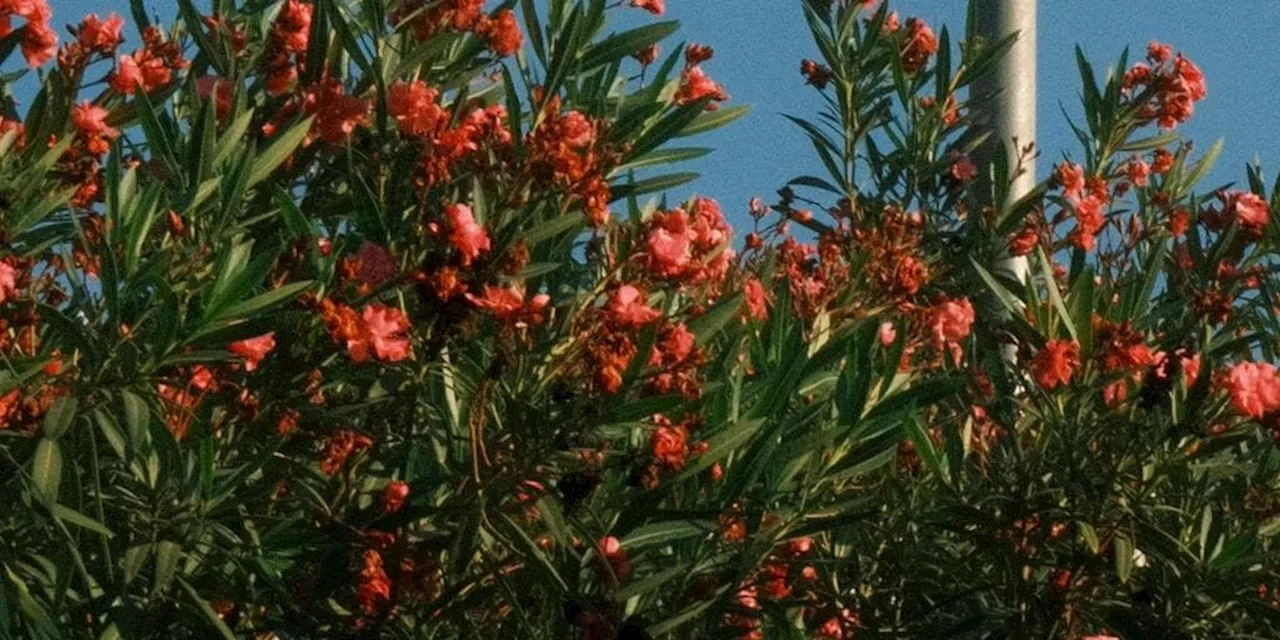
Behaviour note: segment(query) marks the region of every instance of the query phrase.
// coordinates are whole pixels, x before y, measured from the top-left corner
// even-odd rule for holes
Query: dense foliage
[[[1280,531],[1280,378],[1276,371],[1278,231],[1259,168],[1240,187],[1198,188],[1217,151],[1199,153],[1174,132],[1206,92],[1194,63],[1161,44],[1098,79],[1083,57],[1078,161],[1065,157],[1031,194],[1009,197],[1010,178],[1037,154],[1034,145],[992,148],[972,86],[1010,44],[950,36],[874,2],[801,1],[817,52],[800,71],[827,106],[815,119],[793,118],[819,160],[769,202],[750,203],[750,232],[737,238],[717,202],[697,196],[675,205],[660,197],[696,176],[663,168],[707,154],[684,139],[728,123],[744,112],[714,80],[711,47],[669,44],[662,0],[510,0],[494,8],[479,0],[214,0],[208,12],[181,0],[173,24],[159,25],[134,1],[140,44],[128,52],[122,18],[87,16],[60,39],[44,0],[0,0],[0,46],[39,73],[39,89],[23,114],[7,99],[0,137],[0,486],[0,638],[440,638],[1267,637],[1280,615],[1275,537]],[[1025,255],[1031,275],[1022,282],[995,264]],[[606,19],[620,12],[644,26],[612,32]]]

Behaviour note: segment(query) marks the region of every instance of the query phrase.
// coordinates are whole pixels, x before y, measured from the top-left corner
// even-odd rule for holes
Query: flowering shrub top
[[[0,480],[15,498],[0,509],[0,637],[675,637],[1034,636],[1215,637],[1264,633],[1276,616],[1277,475],[1272,436],[1280,427],[1280,379],[1275,372],[1271,210],[1260,174],[1207,200],[1192,190],[1211,163],[1172,133],[1205,95],[1204,78],[1186,57],[1154,44],[1143,63],[1098,84],[1084,58],[1084,154],[1024,198],[1010,201],[1004,158],[1029,159],[1030,146],[986,163],[968,88],[1008,46],[967,37],[956,59],[948,33],[871,3],[803,2],[821,59],[800,64],[805,81],[829,99],[821,121],[792,118],[813,143],[825,174],[797,176],[769,203],[756,199],[741,242],[714,199],[650,199],[694,177],[657,169],[706,152],[677,142],[743,114],[714,78],[714,50],[701,44],[660,51],[675,22],[607,32],[609,14],[663,15],[662,1],[524,0],[491,7],[478,0],[216,2],[210,15],[181,0],[176,23],[161,27],[139,11],[140,45],[133,49],[119,16],[86,16],[60,45],[44,2],[0,3],[4,41],[42,72],[40,91],[22,117],[11,104],[0,125],[0,329]],[[1018,283],[984,266],[1010,255],[1029,256],[1034,277]]]

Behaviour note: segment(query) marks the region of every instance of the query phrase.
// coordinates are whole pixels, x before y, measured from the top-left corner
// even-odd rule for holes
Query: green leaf
[[[1082,353],[1086,355],[1092,353],[1092,318],[1094,311],[1094,296],[1096,287],[1092,267],[1084,269],[1076,279],[1069,294],[1069,314],[1078,330]]]
[[[1100,546],[1098,535],[1095,529],[1091,524],[1081,521],[1077,521],[1076,524],[1081,540],[1090,551],[1092,553],[1096,555],[1099,552]]]
[[[1220,137],[1190,168],[1188,173],[1180,180],[1181,194],[1190,190],[1201,181],[1206,174],[1212,169],[1222,151],[1224,140]]]
[[[129,390],[120,391],[124,410],[125,426],[129,442],[134,452],[143,450],[143,445],[149,441],[149,427],[151,420],[150,408],[142,398]]]
[[[865,410],[875,376],[875,368],[871,358],[877,336],[877,327],[872,323],[863,323],[849,344],[844,366],[837,380],[837,395],[835,400],[842,423],[853,425],[860,420]]]
[[[687,324],[687,329],[695,335],[697,346],[704,346],[734,319],[738,316],[745,299],[744,294],[739,293],[718,302],[710,309],[701,315],[690,320]]]
[[[250,188],[268,177],[296,150],[306,137],[314,118],[308,118],[285,132],[255,158],[245,189]]]
[[[522,12],[525,18],[526,28],[525,30],[528,35],[537,59],[545,65],[547,60],[543,29],[537,13],[536,6],[533,0],[521,0],[521,6]]]
[[[691,147],[684,148],[658,149],[644,156],[617,167],[610,173],[610,177],[622,174],[627,171],[645,167],[674,163],[699,158],[709,154],[712,149],[706,148]]]
[[[718,523],[708,520],[675,520],[641,526],[628,534],[621,542],[621,546],[629,551],[633,551],[652,546],[663,545],[678,540],[705,535],[718,530]]]
[[[57,625],[46,610],[31,594],[28,584],[12,571],[6,563],[3,567],[7,577],[14,586],[17,592],[19,600],[19,607],[23,614],[37,626],[46,638],[62,638],[63,636]]]
[[[155,545],[155,569],[153,585],[153,595],[162,594],[166,592],[175,577],[178,563],[182,553],[182,548],[178,543],[168,540],[162,540]]]
[[[570,72],[571,63],[576,56],[576,50],[581,39],[580,35],[583,12],[582,5],[575,2],[573,8],[568,17],[561,26],[551,52],[551,60],[547,67],[544,84],[544,97],[543,104],[538,105],[540,110],[545,105],[546,101],[559,94],[564,83]]]
[[[969,260],[983,281],[1012,318],[1023,318],[1024,303],[1013,293],[996,279],[988,270],[981,265],[971,256]]]
[[[613,594],[613,602],[624,603],[632,597],[653,593],[661,586],[674,579],[689,573],[692,567],[690,563],[685,563],[670,567],[639,580],[633,579]]]
[[[567,233],[580,231],[586,222],[585,216],[580,212],[559,215],[532,227],[528,232],[524,234],[523,238],[530,248],[536,246],[545,241]]]
[[[502,513],[501,521],[506,524],[507,531],[513,535],[515,541],[525,556],[533,561],[533,569],[550,579],[560,593],[567,593],[569,589],[568,585],[543,551],[528,534],[525,529],[506,515]]]
[[[843,195],[843,192],[829,182],[821,178],[814,176],[800,176],[789,181],[787,185],[797,185],[818,188],[837,195]]]
[[[1047,290],[1052,304],[1057,312],[1059,318],[1063,323],[1065,328],[1073,340],[1079,342],[1079,337],[1071,315],[1067,308],[1059,290],[1049,259],[1042,246],[1037,247],[1043,285]],[[1051,338],[1054,336],[1045,336]]]
[[[57,504],[62,477],[63,465],[63,456],[58,442],[47,438],[42,438],[36,447],[31,463],[31,476],[35,487],[44,501],[50,505]]]
[[[126,549],[122,561],[122,577],[125,585],[129,584],[136,578],[150,558],[153,549],[153,545],[149,543],[143,543],[132,546]]]
[[[1126,143],[1118,148],[1118,152],[1133,153],[1148,151],[1158,148],[1167,146],[1179,140],[1181,136],[1176,132],[1172,131],[1149,137]]]
[[[1092,66],[1088,61],[1081,47],[1078,44],[1075,48],[1075,55],[1084,91],[1084,107],[1091,131],[1095,133],[1100,133],[1099,113],[1102,105],[1102,98]]]
[[[241,150],[245,144],[244,137],[253,119],[254,111],[248,110],[238,116],[225,129],[217,142],[211,164],[215,167],[219,165],[234,153]]]
[[[42,422],[42,432],[45,438],[52,440],[56,440],[69,429],[75,418],[79,400],[74,396],[61,396],[51,405]]]
[[[99,534],[108,538],[114,537],[113,532],[101,523],[63,505],[55,505],[52,510],[53,515],[61,520]]]
[[[178,0],[179,10],[186,27],[185,32],[193,37],[197,45],[198,50],[214,69],[222,76],[226,76],[228,71],[220,53],[209,39],[200,13],[193,4],[191,0]]]
[[[71,320],[60,309],[41,303],[36,306],[40,314],[40,318],[48,324],[52,330],[65,336],[73,348],[79,350],[84,361],[84,367],[88,370],[95,370],[102,358],[101,351],[96,341],[96,336],[88,330],[86,326]]]
[[[372,64],[342,12],[340,5],[333,0],[325,0],[327,7],[327,14],[330,26],[334,29],[343,48],[360,68],[364,79],[373,80],[377,75]]]
[[[563,514],[559,500],[551,496],[545,496],[537,502],[540,516],[558,545],[564,548],[570,545],[572,536]]]
[[[163,164],[169,176],[176,180],[178,184],[182,184],[183,173],[174,150],[175,147],[165,123],[161,121],[159,114],[167,115],[162,104],[154,105],[144,90],[137,92],[137,114],[151,153],[151,158]]]
[[[224,640],[237,640],[236,636],[206,600],[199,595],[195,588],[184,579],[179,576],[178,581],[198,608],[205,616],[209,621],[212,626]]]
[[[671,617],[648,627],[647,631],[653,638],[666,638],[670,632],[690,622],[703,616],[708,609],[719,601],[713,598],[692,605]],[[726,591],[727,587],[722,587],[719,591]]]
[[[615,202],[624,198],[664,191],[680,186],[698,178],[700,174],[693,172],[680,172],[614,186],[612,190],[612,197],[611,202]]]
[[[914,445],[916,451],[929,469],[946,484],[951,483],[950,468],[945,459],[944,455],[935,444],[923,424],[916,416],[912,416],[905,424],[907,435]]]
[[[584,72],[599,67],[611,64],[636,53],[664,39],[676,31],[679,26],[679,21],[666,21],[651,24],[610,36],[590,47],[581,56],[579,69]]]
[[[1134,564],[1134,547],[1132,542],[1127,536],[1119,535],[1113,540],[1114,560],[1115,568],[1118,578],[1121,583],[1127,583],[1130,578]]]
[[[239,303],[230,306],[216,314],[211,320],[216,321],[224,321],[230,319],[236,319],[247,318],[258,312],[280,304],[300,294],[313,285],[313,281],[307,280],[287,284]]]
[[[730,455],[738,450],[758,433],[761,427],[765,424],[764,420],[755,419],[751,420],[741,420],[726,426],[707,439],[708,450],[697,458],[678,475],[666,484],[674,487],[683,480],[696,476],[717,462],[727,459]]]
[[[699,105],[679,107],[646,129],[640,137],[634,141],[627,159],[639,158],[660,147],[670,140],[678,136],[698,118],[702,112],[703,107]]]

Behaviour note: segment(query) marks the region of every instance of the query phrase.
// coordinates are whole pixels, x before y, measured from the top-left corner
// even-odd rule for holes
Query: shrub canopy
[[[44,0],[0,2],[0,51],[39,74],[39,88],[21,116],[8,99],[0,129],[0,486],[0,638],[440,638],[1267,637],[1280,615],[1277,342],[1276,203],[1255,166],[1239,186],[1199,187],[1218,150],[1197,151],[1175,133],[1206,93],[1198,67],[1162,44],[1100,76],[1081,55],[1080,150],[1029,193],[1010,196],[1010,181],[1038,152],[996,144],[978,124],[984,98],[969,89],[1010,44],[952,35],[872,2],[801,1],[816,51],[800,73],[826,105],[815,117],[789,116],[818,156],[770,202],[752,200],[741,236],[712,198],[666,199],[697,174],[668,168],[709,153],[694,138],[745,113],[716,81],[711,47],[670,44],[675,21],[611,31],[613,14],[663,15],[663,1],[314,0],[178,2],[176,20],[160,25],[132,2],[139,37],[125,37],[122,18],[89,16],[60,37]],[[1024,255],[1031,275],[1021,282],[995,265]]]

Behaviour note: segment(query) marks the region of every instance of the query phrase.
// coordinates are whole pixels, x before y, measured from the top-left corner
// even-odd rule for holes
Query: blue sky
[[[1234,180],[1244,181],[1244,165],[1257,155],[1271,181],[1280,167],[1280,113],[1272,87],[1280,86],[1280,41],[1273,33],[1280,20],[1280,1],[1242,0],[1212,4],[1197,0],[1042,0],[1039,4],[1039,144],[1043,152],[1037,169],[1043,176],[1064,151],[1074,153],[1078,144],[1061,114],[1060,104],[1073,117],[1080,115],[1079,85],[1072,47],[1078,42],[1099,70],[1117,60],[1125,45],[1132,46],[1131,60],[1141,57],[1149,40],[1159,39],[1186,53],[1207,75],[1208,94],[1191,121],[1178,130],[1204,149],[1221,136],[1225,147],[1209,182],[1217,185]],[[808,141],[778,114],[812,115],[820,105],[812,89],[805,87],[797,69],[802,58],[817,57],[804,24],[798,0],[667,0],[667,14],[682,21],[681,37],[715,46],[718,56],[707,65],[710,73],[724,84],[736,103],[752,103],[754,112],[728,129],[708,135],[705,143],[717,149],[700,167],[703,177],[693,187],[717,199],[742,222],[747,198],[756,193],[770,200],[775,190],[791,177],[819,169]],[[945,23],[956,37],[964,31],[965,0],[890,0],[890,6],[904,16],[919,15],[936,28]]]
[[[1074,116],[1080,113],[1073,48],[1078,42],[1098,68],[1114,62],[1126,44],[1140,57],[1148,41],[1156,39],[1172,44],[1201,66],[1207,77],[1209,97],[1198,105],[1196,116],[1179,130],[1204,148],[1220,137],[1225,138],[1225,149],[1209,181],[1215,185],[1244,178],[1244,164],[1258,156],[1268,177],[1280,170],[1280,116],[1272,88],[1280,85],[1280,39],[1274,37],[1275,25],[1280,24],[1280,2],[1269,0],[1236,0],[1215,4],[1197,0],[1041,0],[1040,5],[1039,62],[1039,143],[1043,153],[1038,167],[1041,175],[1075,143],[1058,105]],[[740,227],[746,221],[745,206],[751,195],[772,199],[775,190],[793,176],[815,172],[818,164],[806,139],[779,114],[812,115],[820,104],[815,93],[804,85],[797,69],[802,58],[817,57],[801,17],[800,0],[667,0],[667,16],[682,21],[679,39],[713,45],[718,55],[706,68],[731,94],[733,104],[753,104],[753,112],[727,129],[703,136],[699,143],[717,149],[712,155],[686,164],[688,169],[700,171],[704,177],[671,196],[679,200],[694,192],[718,199]],[[962,34],[966,0],[888,0],[904,16],[920,16],[936,27],[947,24],[954,34]],[[50,0],[58,24],[72,23],[89,11],[129,13],[127,0]],[[169,14],[172,0],[145,0],[147,6]],[[651,19],[639,10],[625,9],[627,23]],[[132,33],[126,51],[138,41]],[[208,0],[196,0],[203,9]]]

